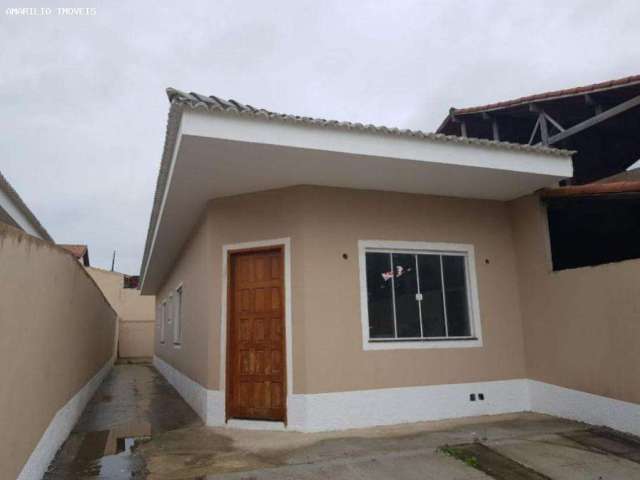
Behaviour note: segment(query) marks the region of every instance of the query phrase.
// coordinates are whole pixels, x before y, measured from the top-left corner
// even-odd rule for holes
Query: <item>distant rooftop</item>
[[[88,250],[88,246],[81,244],[59,244],[59,246],[70,252],[77,260],[82,260],[85,266],[90,266]]]

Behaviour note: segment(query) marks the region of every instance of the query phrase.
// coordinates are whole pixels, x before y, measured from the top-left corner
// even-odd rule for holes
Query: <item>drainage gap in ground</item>
[[[444,453],[462,461],[469,466],[479,470],[498,480],[550,480],[548,477],[511,459],[480,443],[473,443],[460,445],[440,447],[440,450]]]
[[[605,428],[596,428],[592,429],[564,433],[562,436],[592,450],[623,458],[640,464],[640,438]]]

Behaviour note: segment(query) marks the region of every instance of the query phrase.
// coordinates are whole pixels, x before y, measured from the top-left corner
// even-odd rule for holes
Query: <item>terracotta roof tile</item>
[[[623,78],[582,86],[546,92],[522,97],[510,100],[493,103],[485,105],[458,109],[453,107],[452,113],[459,115],[467,114],[518,106],[538,101],[548,100],[570,96],[581,95],[640,83],[640,75],[634,75]]]
[[[600,183],[593,183],[582,185],[577,185],[554,188],[541,189],[539,193],[542,198],[558,198],[601,195],[625,193],[640,193],[640,181],[618,181],[620,182]]]
[[[59,246],[70,252],[75,258],[80,259],[84,256],[88,249],[87,245],[75,244],[59,244]]]

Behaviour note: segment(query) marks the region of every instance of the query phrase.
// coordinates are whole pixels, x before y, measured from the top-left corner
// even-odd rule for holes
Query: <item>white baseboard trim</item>
[[[314,394],[295,394],[287,396],[287,410],[288,424],[231,420],[225,423],[225,396],[223,391],[207,390],[159,358],[154,356],[154,364],[158,369],[209,426],[224,426],[229,428],[283,430],[310,432],[329,431],[487,415],[532,411],[584,422],[589,424],[606,426],[640,436],[640,405],[578,391],[527,379],[383,389]],[[483,393],[486,400],[470,402],[469,395]]]
[[[207,425],[241,429],[282,430],[309,432],[338,430],[453,418],[520,412],[530,410],[527,380],[522,379],[461,384],[412,387],[316,394],[294,394],[287,397],[287,411],[288,423],[286,427],[280,422],[259,422],[235,420],[225,421],[225,396],[223,391],[208,390],[155,355],[154,364],[159,371],[194,409]],[[469,398],[471,393],[483,393],[486,400],[472,402]]]
[[[640,436],[640,405],[562,387],[529,379],[529,394],[533,411],[579,421],[595,425],[601,425],[625,432]]]
[[[115,360],[114,356],[58,411],[55,415],[22,469],[17,480],[40,480],[43,476],[58,450],[67,438],[78,420],[87,404],[112,368]]]
[[[289,429],[309,432],[338,430],[466,417],[520,412],[530,410],[527,385],[527,381],[523,379],[513,380],[383,389],[306,395],[290,395],[288,409]],[[485,400],[470,401],[470,394],[484,394]]]
[[[153,360],[153,364],[156,368],[177,391],[182,397],[206,423],[207,418],[207,401],[208,391],[198,383],[194,381],[162,359],[154,355]]]

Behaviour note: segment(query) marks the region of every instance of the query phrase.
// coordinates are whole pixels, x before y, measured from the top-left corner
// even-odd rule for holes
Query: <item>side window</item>
[[[174,337],[174,345],[180,345],[182,341],[182,316],[183,294],[183,287],[181,286],[176,289],[176,293],[174,299],[174,329],[173,333]]]
[[[160,308],[159,323],[160,321],[160,343],[164,344],[165,342],[165,326],[166,322],[167,312],[166,313],[167,307],[166,300],[161,303]]]

